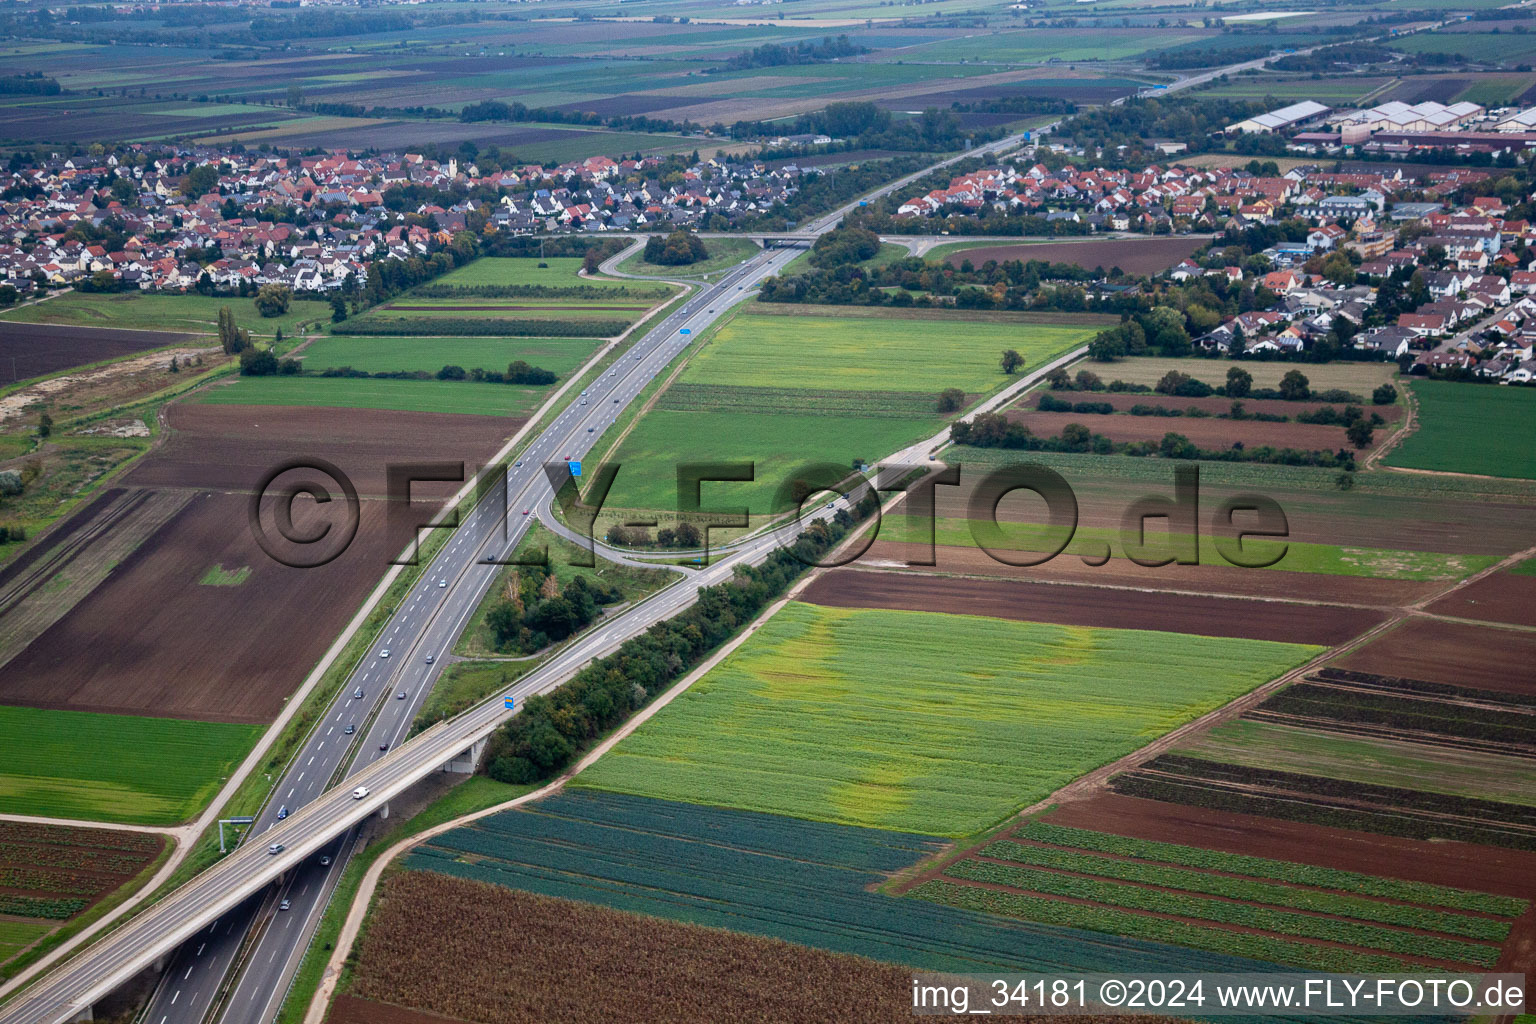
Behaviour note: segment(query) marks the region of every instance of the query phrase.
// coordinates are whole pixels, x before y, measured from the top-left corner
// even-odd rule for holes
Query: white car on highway
[[[353,799],[358,800],[365,798],[369,793],[367,786],[360,786],[353,790],[352,797]]]

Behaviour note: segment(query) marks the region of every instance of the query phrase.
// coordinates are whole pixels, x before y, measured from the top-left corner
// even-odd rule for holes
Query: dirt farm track
[[[170,407],[171,439],[124,478],[123,491],[193,492],[185,505],[121,560],[86,545],[74,558],[70,571],[84,573],[94,561],[112,558],[104,578],[0,670],[0,702],[14,705],[252,723],[270,721],[410,537],[409,520],[391,522],[384,496],[387,462],[466,461],[470,472],[518,427],[509,418],[314,408],[181,405]],[[293,568],[274,561],[258,546],[248,519],[250,494],[269,469],[293,457],[328,459],[351,477],[361,499],[357,537],[337,559],[317,568]],[[60,527],[60,538],[80,534],[111,502],[96,500]],[[455,484],[414,487],[414,500],[458,489]],[[303,529],[317,513],[295,504],[295,521]],[[23,561],[0,575],[0,590],[29,564]],[[39,587],[25,601],[50,600],[49,587]]]

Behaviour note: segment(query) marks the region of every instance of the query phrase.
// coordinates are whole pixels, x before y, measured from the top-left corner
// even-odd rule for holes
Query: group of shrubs
[[[493,336],[516,337],[612,337],[623,333],[629,326],[629,321],[614,319],[586,319],[580,320],[429,317],[352,320],[333,326],[332,333],[340,335],[367,336],[451,336],[472,337]]]
[[[1263,463],[1334,468],[1351,471],[1356,467],[1353,454],[1342,448],[1335,452],[1265,446],[1248,446],[1240,441],[1225,449],[1202,449],[1184,435],[1169,431],[1160,441],[1116,442],[1080,423],[1067,423],[1057,436],[1038,436],[1022,423],[1010,421],[1003,414],[986,413],[951,425],[950,438],[953,443],[976,447],[1105,455],[1118,454],[1138,457],[1155,456],[1178,459]],[[1354,433],[1346,435],[1361,449],[1370,443],[1369,437],[1359,444]],[[1358,424],[1369,432],[1370,422],[1361,419]]]
[[[617,725],[690,670],[785,591],[790,584],[840,542],[858,522],[872,515],[879,499],[867,494],[852,513],[839,509],[831,521],[815,520],[802,532],[790,549],[776,549],[760,566],[740,566],[728,582],[700,589],[695,605],[624,643],[616,653],[593,663],[550,694],[528,697],[522,711],[490,736],[483,769],[493,779],[522,785],[553,776],[566,766],[581,748]]]
[[[548,566],[531,565],[512,574],[505,594],[489,608],[486,619],[497,650],[511,653],[530,654],[565,639],[592,622],[598,616],[601,606],[617,602],[623,596],[618,588],[593,582],[579,574],[562,588]]]
[[[703,533],[695,526],[687,522],[680,522],[674,527],[666,527],[658,531],[654,545],[664,548],[696,549],[704,543]],[[606,538],[609,543],[618,546],[636,547],[653,545],[647,528],[643,526],[628,526],[616,525],[607,531]]]
[[[522,284],[500,285],[462,285],[430,284],[417,287],[410,293],[412,298],[551,298],[611,301],[615,299],[648,299],[669,298],[673,292],[665,287],[601,287],[589,284],[569,285]]]
[[[461,381],[540,386],[552,384],[558,380],[557,374],[546,369],[533,366],[522,360],[514,360],[505,371],[486,370],[478,367],[469,369],[453,364],[445,365],[434,373],[426,371],[386,371],[368,372],[348,366],[326,368],[317,375],[326,378],[362,378],[383,379]]]
[[[1225,385],[1212,385],[1177,370],[1170,370],[1153,386],[1115,379],[1107,383],[1091,370],[1081,370],[1074,376],[1059,368],[1048,375],[1047,380],[1052,390],[1123,393],[1156,393],[1175,397],[1198,398],[1215,396],[1239,399],[1302,401],[1363,405],[1366,399],[1354,392],[1336,388],[1313,391],[1308,377],[1299,370],[1288,370],[1276,388],[1254,388],[1252,374],[1241,366],[1231,366],[1227,371]],[[1397,388],[1389,383],[1383,383],[1373,390],[1370,401],[1376,405],[1392,405],[1398,398]]]

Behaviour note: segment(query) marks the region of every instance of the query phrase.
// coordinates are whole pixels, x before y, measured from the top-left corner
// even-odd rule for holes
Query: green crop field
[[[1168,971],[1265,969],[1267,965],[1130,939],[1112,939],[890,896],[872,890],[881,880],[935,851],[940,843],[929,836],[811,822],[774,815],[569,789],[546,800],[445,833],[412,853],[405,866],[669,919],[719,927],[930,970],[976,972],[995,970]]]
[[[792,387],[847,390],[910,391],[935,395],[944,388],[957,387],[971,394],[990,392],[1010,379],[999,371],[999,356],[1004,349],[1014,348],[1024,355],[1029,369],[1091,337],[1092,331],[1067,326],[1015,325],[892,318],[844,318],[832,316],[783,316],[742,314],[726,324],[694,358],[680,380],[698,384]]]
[[[549,287],[570,287],[587,286],[622,291],[629,287],[656,287],[640,282],[632,284],[621,280],[601,278],[588,278],[578,275],[584,260],[576,257],[551,257],[543,259],[528,257],[483,257],[434,280],[432,284],[454,287],[472,287],[494,285],[541,285]],[[548,267],[539,267],[544,262]]]
[[[754,462],[755,480],[749,483],[705,483],[701,505],[706,508],[750,508],[755,515],[770,512],[775,493],[794,468],[808,462],[825,461],[847,466],[855,457],[873,461],[939,430],[938,418],[863,417],[833,418],[811,414],[760,412],[680,411],[657,407],[643,416],[612,459],[622,465],[607,502],[609,508],[677,510],[676,466],[686,463],[715,461]]]
[[[1025,825],[1015,835],[1032,841],[1127,858],[1207,870],[1394,901],[1513,918],[1523,913],[1528,904],[1526,900],[1427,883],[1394,879],[1336,869],[1218,851],[1054,825],[1036,820]]]
[[[842,823],[956,836],[978,832],[1078,777],[1303,662],[1320,647],[1143,631],[1071,627],[922,612],[833,608],[790,603],[726,660],[581,776],[578,785],[662,798],[732,806]]]
[[[47,934],[54,926],[28,921],[0,920],[0,965],[28,945]]]
[[[1004,886],[1036,894],[1088,900],[1109,906],[1255,929],[1296,938],[1322,940],[1414,958],[1425,957],[1479,967],[1491,967],[1497,959],[1500,946],[1457,939],[1443,939],[1368,923],[1297,914],[1289,908],[1273,908],[1225,899],[1216,899],[1183,891],[1169,892],[1102,878],[1088,878],[1027,866],[963,859],[948,866],[946,877]],[[1303,965],[1327,969],[1328,961],[1297,960]],[[1329,957],[1333,951],[1320,951]]]
[[[214,404],[244,404],[343,407],[485,415],[527,416],[546,399],[552,389],[473,382],[279,376],[275,377],[244,377],[200,393],[196,401]]]
[[[1021,893],[964,885],[938,878],[914,888],[909,894],[947,906],[1069,928],[1086,929],[1120,937],[1175,944],[1227,955],[1259,958],[1276,963],[1299,965],[1319,970],[1359,973],[1391,973],[1404,971],[1402,959],[1386,954],[1357,953],[1349,949],[1323,947],[1296,940],[1234,931],[1174,919],[1154,917],[1111,906],[1073,903]]]
[[[262,726],[0,706],[0,812],[115,822],[171,825],[189,818],[203,807],[262,732]]]
[[[512,360],[521,359],[564,377],[585,361],[600,342],[595,339],[565,338],[419,338],[401,337],[331,336],[314,341],[302,354],[306,372],[315,373],[328,368],[350,367],[368,373],[404,371],[434,373],[446,365],[503,371]]]
[[[1474,555],[1352,547],[1285,540],[1285,554],[1268,569],[1283,571],[1393,579],[1424,580],[1458,579],[1498,563],[1500,555]],[[999,521],[1000,541],[987,540],[989,547],[1018,551],[1046,552],[1055,548],[1060,540],[1060,533],[1041,523]],[[1118,546],[1120,531],[1105,527],[1078,527],[1061,557],[1102,552],[1107,543],[1116,559],[1126,555]],[[938,516],[933,523],[936,544],[961,547],[978,547],[970,519]],[[915,527],[904,517],[891,517],[878,525],[880,541],[928,543],[926,527]],[[1244,560],[1258,561],[1274,556],[1280,542],[1251,537],[1243,543]],[[1200,564],[1228,565],[1212,535],[1204,533],[1198,537]],[[1162,535],[1170,542],[1187,542],[1187,534]],[[1155,535],[1149,531],[1149,543],[1155,544]],[[969,456],[972,449],[956,448]]]
[[[1385,459],[1388,466],[1512,478],[1536,479],[1536,449],[1530,441],[1536,434],[1536,389],[1421,380],[1410,384],[1419,406],[1419,424]]]
[[[1337,733],[1244,719],[1226,723],[1176,752],[1222,762],[1370,784],[1536,806],[1536,794],[1530,760],[1514,756],[1375,737],[1341,735]]]
[[[775,309],[738,314],[716,331],[609,457],[631,468],[619,475],[607,505],[615,508],[676,510],[675,466],[685,462],[752,461],[757,475],[753,484],[708,484],[705,505],[750,508],[755,515],[772,511],[774,495],[792,467],[816,460],[850,466],[855,458],[872,463],[892,452],[940,431],[946,419],[935,410],[939,391],[960,387],[973,400],[1017,378],[1002,374],[997,362],[1004,348],[1018,349],[1032,368],[1091,337],[1096,327],[900,315],[835,315],[819,312],[793,314]]]
[[[1524,33],[1425,32],[1393,40],[1392,47],[1412,53],[1456,54],[1478,61],[1495,61],[1510,65],[1530,62],[1536,58],[1536,39]]]
[[[1033,921],[1172,942],[1214,952],[1261,956],[1291,965],[1328,970],[1381,970],[1395,958],[1401,965],[1426,958],[1477,967],[1492,966],[1515,918],[1526,910],[1526,900],[1070,828],[1033,820],[1011,835],[977,849],[975,857],[949,863],[942,878],[917,887],[911,894],[948,905],[988,911]]]
[[[264,318],[257,313],[252,299],[210,297],[198,295],[169,295],[137,293],[68,293],[0,315],[0,319],[39,323],[196,333],[216,333],[219,309],[227,307],[233,311],[237,324],[259,337],[270,337],[279,326],[287,337],[295,336],[301,323],[329,323],[331,310],[325,302],[294,299],[288,313],[274,318]]]

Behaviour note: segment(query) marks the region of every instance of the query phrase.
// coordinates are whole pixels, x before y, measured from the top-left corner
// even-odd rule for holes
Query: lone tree
[[[1369,421],[1362,418],[1353,421],[1346,429],[1346,436],[1349,441],[1357,449],[1363,449],[1369,446],[1373,439],[1373,428]]]
[[[1089,343],[1088,352],[1091,358],[1099,362],[1109,363],[1124,357],[1127,353],[1127,346],[1122,333],[1117,327],[1101,332]]]
[[[292,295],[291,290],[283,285],[272,283],[263,285],[259,289],[254,300],[257,309],[261,316],[268,318],[280,316],[289,311]]]
[[[957,411],[964,405],[965,392],[958,388],[947,388],[940,393],[937,404],[937,410],[941,413],[949,413]]]
[[[1008,349],[1003,351],[1001,358],[1001,365],[1002,371],[1006,374],[1013,374],[1023,365],[1024,360],[1020,353],[1013,349]]]
[[[53,426],[53,419],[50,413],[45,409],[40,414],[38,426],[38,434],[39,438],[46,438],[51,435]]]
[[[1231,398],[1243,398],[1250,393],[1253,382],[1252,375],[1244,368],[1237,366],[1233,366],[1228,369],[1226,376],[1226,395]]]
[[[1293,369],[1287,372],[1282,378],[1279,384],[1279,388],[1282,398],[1289,400],[1306,400],[1310,395],[1310,380],[1298,370]]]
[[[1376,405],[1389,405],[1394,403],[1398,396],[1397,390],[1391,383],[1383,383],[1374,389],[1372,393],[1372,402]]]
[[[223,352],[228,355],[237,355],[250,345],[248,332],[244,329],[236,326],[232,310],[228,306],[220,307],[218,318],[218,332]]]

